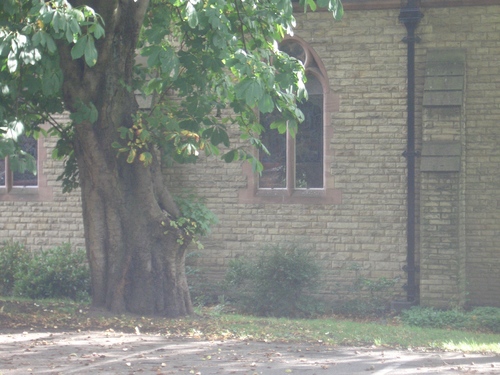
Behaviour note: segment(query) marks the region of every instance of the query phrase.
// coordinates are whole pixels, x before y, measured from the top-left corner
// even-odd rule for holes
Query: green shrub
[[[14,290],[14,295],[36,299],[41,298],[69,298],[74,300],[87,299],[90,291],[90,275],[85,252],[80,249],[72,251],[69,244],[63,244],[62,246],[53,248],[46,251],[40,251],[34,254],[29,261],[25,270],[19,271],[15,274]]]
[[[479,330],[486,330],[495,333],[500,333],[500,308],[490,307],[477,307],[471,311],[468,315],[473,326],[475,328]]]
[[[464,329],[467,325],[467,318],[465,313],[459,310],[454,309],[452,310],[438,310],[433,308],[419,307],[418,306],[401,312],[401,318],[403,322],[409,325],[421,327],[438,328],[443,328]]]
[[[192,301],[197,306],[205,306],[218,304],[221,296],[223,294],[222,287],[219,282],[215,282],[208,279],[201,268],[197,266],[196,261],[201,255],[199,252],[191,252],[186,255],[186,264],[185,271]]]
[[[206,206],[204,199],[197,196],[196,194],[186,192],[178,196],[173,197],[175,202],[179,209],[181,216],[169,222],[171,227],[182,229],[183,234],[178,240],[178,242],[183,243],[185,239],[184,235],[190,238],[192,243],[196,245],[200,249],[204,248],[199,238],[209,234],[212,226],[218,223],[218,220],[214,213]]]
[[[0,246],[0,294],[6,296],[11,295],[14,287],[15,277],[16,273],[24,273],[31,257],[30,252],[25,247],[18,243],[10,241],[8,242],[3,242]]]
[[[302,317],[312,315],[319,305],[310,295],[319,286],[319,267],[309,253],[294,246],[286,247],[276,247],[265,251],[256,261],[242,260],[242,259],[231,262],[226,275],[226,284],[228,288],[228,298],[234,300],[242,306],[245,310],[259,315],[272,316]]]
[[[479,307],[467,312],[462,310],[439,310],[431,308],[419,307],[418,306],[401,312],[401,319],[405,324],[422,327],[441,328],[448,328],[464,330],[484,331],[496,333],[500,333],[500,308],[490,307]]]
[[[368,278],[362,275],[363,269],[361,265],[355,263],[348,265],[347,269],[355,273],[354,281],[348,290],[349,296],[342,300],[337,301],[333,307],[333,313],[353,317],[383,316],[390,312],[390,302],[394,296],[395,288],[400,279],[398,277],[391,279],[383,277],[374,279]]]

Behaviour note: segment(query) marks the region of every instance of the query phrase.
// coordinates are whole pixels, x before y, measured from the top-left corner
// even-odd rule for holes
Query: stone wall
[[[329,146],[333,153],[329,171],[342,201],[335,204],[241,204],[233,190],[246,188],[240,169],[233,166],[226,168],[221,164],[207,164],[196,170],[188,185],[196,189],[200,183],[205,186],[200,192],[222,186],[222,199],[216,192],[210,195],[209,203],[220,219],[220,223],[206,243],[201,265],[212,275],[220,275],[230,260],[237,256],[256,255],[268,244],[296,242],[314,250],[324,269],[324,295],[334,298],[347,292],[357,274],[349,269],[356,264],[367,278],[401,277],[400,287],[406,276],[402,270],[406,256],[406,162],[402,154],[406,147],[406,45],[401,41],[407,32],[398,21],[399,9],[365,11],[349,10],[341,23],[333,23],[328,13],[297,14],[298,28],[296,35],[306,41],[317,53],[327,71],[331,89],[340,99],[339,111],[332,113]],[[455,142],[461,151],[456,155],[442,155],[441,161],[448,156],[453,157],[460,168],[454,171],[423,171],[417,174],[417,258],[421,271],[417,276],[420,283],[422,304],[443,307],[471,304],[499,304],[499,251],[497,245],[500,215],[497,199],[499,195],[498,152],[499,113],[498,35],[500,19],[498,6],[473,7],[423,8],[424,17],[416,33],[422,39],[416,46],[416,141],[419,152],[433,142]],[[424,90],[428,53],[437,49],[458,49],[464,53],[464,85],[461,105],[424,107]]]
[[[422,196],[439,194],[441,198],[434,202],[434,209],[440,205],[440,223],[432,235],[442,238],[432,244],[432,248],[422,246],[422,273],[426,273],[425,267],[432,264],[431,258],[442,267],[440,271],[428,272],[428,277],[422,281],[423,292],[421,296],[426,305],[451,306],[466,303],[472,305],[500,305],[500,253],[498,242],[500,235],[500,176],[498,169],[500,158],[499,140],[500,134],[499,120],[500,116],[500,66],[496,63],[500,58],[500,18],[498,5],[485,7],[445,8],[427,9],[417,34],[423,39],[418,48],[429,51],[456,49],[461,50],[465,58],[463,101],[460,107],[444,105],[426,108],[423,123],[423,142],[430,141],[454,142],[460,146],[460,170],[453,172],[423,172]],[[423,238],[430,234],[433,228],[422,223]],[[421,206],[429,212],[432,204],[428,201]],[[427,189],[432,178],[436,184],[431,190]]]
[[[46,249],[66,243],[70,243],[75,247],[84,248],[83,224],[79,191],[68,194],[63,194],[61,184],[57,179],[62,170],[62,162],[54,160],[50,157],[56,141],[52,139],[39,138],[38,156],[39,164],[38,169],[39,187],[21,189],[17,190],[13,189],[10,193],[0,190],[0,242],[11,240],[24,244],[33,251],[41,249]]]
[[[280,203],[279,199],[264,202],[248,194],[252,176],[245,164],[226,164],[216,159],[202,160],[196,165],[171,168],[168,172],[169,183],[175,191],[192,190],[207,198],[207,203],[220,219],[210,236],[204,239],[205,249],[200,252],[197,265],[213,280],[220,279],[231,259],[244,256],[256,256],[268,246],[293,243],[313,251],[323,269],[323,296],[332,299],[346,295],[358,275],[370,278],[400,278],[394,291],[394,298],[404,299],[406,248],[406,161],[403,155],[406,145],[406,60],[405,27],[398,22],[399,9],[393,9],[365,10],[348,9],[342,22],[333,22],[331,14],[324,12],[297,13],[297,35],[311,46],[324,65],[332,94],[339,100],[325,132],[329,135],[326,146],[331,154],[326,173],[336,199],[315,200],[311,203]],[[417,149],[424,151],[430,142],[454,142],[459,145],[459,170],[436,171],[424,168],[418,175],[417,254],[421,270],[418,276],[423,305],[452,306],[467,303],[478,305],[498,305],[500,301],[500,261],[498,245],[500,234],[500,147],[500,64],[500,5],[485,6],[422,8],[424,16],[416,32],[422,41],[416,45],[416,121]],[[9,239],[19,240],[34,249],[70,242],[83,247],[82,224],[78,194],[63,195],[56,179],[62,164],[48,159],[42,163],[52,195],[49,199],[9,198],[0,192],[0,240]],[[449,109],[442,106],[424,107],[424,92],[429,51],[452,48],[464,52],[464,85],[461,105]],[[417,160],[417,170],[423,162],[424,155]]]
[[[421,304],[443,307],[460,306],[465,303],[465,246],[461,246],[463,230],[463,206],[464,196],[463,185],[462,150],[465,146],[464,106],[465,94],[465,50],[455,48],[427,49],[427,56],[423,97],[422,142],[421,162],[420,166],[421,176],[421,238],[420,257],[421,273],[420,300]]]
[[[331,89],[339,98],[339,109],[332,113],[327,146],[332,152],[332,158],[326,173],[333,178],[333,188],[341,194],[341,200],[333,204],[280,204],[278,199],[273,203],[242,204],[234,189],[246,189],[247,181],[242,179],[244,166],[233,165],[227,168],[222,164],[205,164],[196,170],[188,186],[195,188],[203,195],[217,186],[213,194],[209,193],[209,204],[221,221],[207,241],[200,264],[209,274],[219,277],[232,258],[243,256],[255,256],[269,246],[291,243],[297,244],[313,251],[323,268],[323,296],[331,299],[347,295],[358,274],[373,279],[382,278],[400,278],[394,292],[404,299],[405,274],[402,270],[406,256],[406,161],[402,155],[406,142],[406,45],[400,41],[407,31],[398,21],[399,10],[379,10],[370,12],[350,11],[340,23],[334,23],[329,13],[297,14],[297,36],[308,42],[326,67]]]

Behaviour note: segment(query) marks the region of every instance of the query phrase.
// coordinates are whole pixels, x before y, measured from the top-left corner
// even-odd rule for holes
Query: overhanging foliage
[[[147,165],[152,162],[152,150],[159,149],[168,162],[194,162],[200,154],[219,155],[226,161],[250,159],[257,171],[262,167],[251,153],[251,147],[263,147],[260,140],[261,127],[256,116],[256,110],[267,114],[277,108],[293,133],[303,116],[294,103],[307,97],[301,63],[278,50],[276,43],[292,33],[294,25],[293,2],[289,0],[258,1],[192,0],[154,0],[149,2],[137,51],[146,62],[135,66],[134,83],[128,89],[153,98],[151,107],[136,113],[133,128],[119,128],[114,146],[131,163],[138,160]],[[76,162],[72,157],[73,126],[85,120],[94,122],[98,115],[95,104],[80,97],[68,107],[62,90],[64,77],[60,64],[61,49],[69,48],[72,59],[79,61],[81,72],[94,68],[99,58],[99,45],[106,36],[106,29],[113,20],[108,11],[119,7],[118,2],[97,2],[54,0],[4,0],[0,12],[0,77],[1,87],[0,118],[0,156],[19,154],[14,129],[23,129],[28,135],[51,134],[60,138],[53,156],[67,159],[65,173],[61,177],[68,191],[78,185]],[[339,20],[343,11],[340,0],[300,0],[304,10],[325,7]],[[229,142],[228,127],[237,124],[242,143],[232,149]],[[65,106],[72,112],[70,124],[57,122],[51,114],[63,112]],[[144,6],[145,0],[130,0],[128,6]],[[33,163],[18,164],[19,169],[33,169]],[[41,128],[41,123],[50,124],[49,128]]]

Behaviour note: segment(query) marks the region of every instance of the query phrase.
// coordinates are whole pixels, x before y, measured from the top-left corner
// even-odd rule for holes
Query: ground
[[[203,341],[185,338],[170,338],[160,335],[126,334],[109,330],[102,332],[23,332],[0,335],[0,374],[155,374],[249,374],[284,374],[294,373],[307,375],[320,374],[369,374],[373,375],[400,374],[498,374],[500,370],[500,358],[493,355],[427,352],[415,352],[404,350],[385,350],[377,348],[336,348],[319,344],[301,344],[269,343],[231,340],[225,341]]]
[[[40,305],[33,302],[0,301],[0,374],[179,374],[211,375],[216,374],[305,374],[364,374],[377,375],[400,374],[500,374],[500,357],[496,354],[471,354],[456,352],[398,350],[375,347],[334,347],[320,342],[294,343],[259,342],[248,340],[222,339],[196,334],[207,322],[204,318],[185,320],[169,321],[168,328],[159,329],[162,319],[125,316],[113,317],[76,305],[61,305],[57,302]],[[187,330],[186,323],[193,329]]]

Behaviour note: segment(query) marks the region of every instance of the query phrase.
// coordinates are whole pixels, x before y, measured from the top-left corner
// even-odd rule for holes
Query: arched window
[[[279,111],[261,116],[260,120],[265,130],[262,141],[271,154],[260,152],[260,160],[264,167],[259,183],[259,189],[284,189],[288,188],[299,189],[324,188],[324,166],[323,159],[324,143],[323,94],[321,84],[314,75],[307,75],[307,82],[306,87],[309,94],[308,101],[297,104],[304,115],[304,121],[300,124],[295,139],[286,134],[279,134],[276,129],[270,129],[271,123],[279,119]]]
[[[332,154],[329,146],[332,136],[331,113],[338,110],[338,99],[330,90],[325,68],[318,56],[302,39],[294,37],[285,39],[280,45],[281,50],[301,61],[304,66],[306,75],[306,86],[308,93],[308,100],[297,104],[303,113],[305,120],[299,125],[297,134],[293,137],[287,133],[281,134],[275,129],[269,128],[272,123],[280,120],[280,112],[276,110],[268,114],[260,114],[260,122],[265,130],[262,136],[262,141],[271,154],[260,152],[259,159],[264,166],[263,173],[259,176],[244,168],[248,178],[248,188],[240,191],[239,198],[240,202],[301,203],[341,203],[341,192],[333,188],[333,177],[329,170]]]
[[[318,77],[320,73],[317,63],[308,50],[306,49],[294,39],[288,39],[280,46],[281,50],[296,58],[302,62],[306,70],[306,86],[309,96],[308,101],[297,103],[304,115],[305,120],[300,124],[295,139],[286,134],[279,134],[277,130],[270,128],[271,123],[279,119],[280,113],[276,111],[270,114],[261,114],[260,120],[265,130],[262,141],[271,154],[260,153],[260,160],[264,167],[263,173],[259,180],[259,189],[322,189],[324,185],[324,165],[323,161],[324,147],[324,92],[322,84]]]

